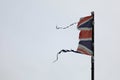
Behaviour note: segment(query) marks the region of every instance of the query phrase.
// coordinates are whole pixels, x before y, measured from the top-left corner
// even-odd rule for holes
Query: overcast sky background
[[[120,20],[119,0],[0,0],[0,80],[90,80],[91,75],[90,70],[91,67],[90,62],[90,57],[88,56],[77,54],[69,53],[60,55],[58,62],[52,63],[56,58],[56,54],[59,50],[64,49],[76,49],[78,45],[78,38],[79,30],[77,30],[76,25],[72,27],[65,30],[56,30],[55,26],[57,25],[61,26],[65,26],[78,21],[80,17],[89,16],[91,11],[95,11],[95,80],[120,80],[120,63],[119,59],[120,53],[120,36],[119,38],[120,30],[120,25],[119,18]]]

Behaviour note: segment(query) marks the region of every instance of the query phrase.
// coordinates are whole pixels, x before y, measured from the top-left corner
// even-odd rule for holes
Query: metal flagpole
[[[91,80],[94,80],[94,12],[91,12],[91,14],[93,17],[93,21],[92,34],[92,38],[93,50],[93,55],[91,57]]]

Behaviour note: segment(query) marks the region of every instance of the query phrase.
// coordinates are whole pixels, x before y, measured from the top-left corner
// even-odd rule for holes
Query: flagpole
[[[93,17],[93,25],[92,34],[92,38],[93,50],[93,55],[91,57],[91,80],[94,80],[94,12],[91,12],[91,14]]]

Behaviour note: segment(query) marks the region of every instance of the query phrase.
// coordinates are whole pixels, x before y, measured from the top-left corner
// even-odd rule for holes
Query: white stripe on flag
[[[91,56],[93,53],[90,49],[87,48],[83,45],[79,44],[78,48],[86,50]]]

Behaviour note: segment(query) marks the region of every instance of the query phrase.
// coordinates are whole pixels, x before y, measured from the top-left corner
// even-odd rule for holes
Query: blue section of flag
[[[93,49],[93,45],[91,40],[87,40],[89,41],[79,41],[79,44],[83,46],[92,51]]]
[[[90,20],[84,23],[77,27],[80,28],[92,28],[93,26],[93,19],[90,19]]]

